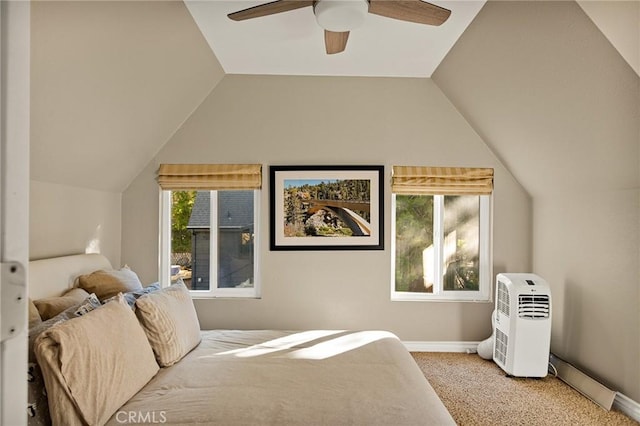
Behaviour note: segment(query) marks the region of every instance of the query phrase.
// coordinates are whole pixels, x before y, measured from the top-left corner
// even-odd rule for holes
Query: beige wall
[[[487,3],[434,74],[433,79],[484,140],[504,159],[507,166],[532,196],[533,210],[533,271],[546,279],[552,288],[553,312],[551,350],[610,386],[640,402],[640,210],[638,204],[638,189],[640,185],[640,78],[575,2],[493,2]]]
[[[121,237],[121,193],[100,191],[30,180],[29,255],[31,260],[50,257],[89,252],[99,252],[105,255],[115,267],[120,265]]]
[[[564,194],[560,196],[538,197],[534,198],[534,268],[552,284],[553,321],[552,332],[552,351],[559,356],[570,361],[615,390],[619,390],[638,402],[640,393],[640,312],[639,308],[640,295],[638,279],[640,270],[640,189]]]
[[[228,75],[123,194],[123,230],[122,259],[149,281],[157,276],[158,249],[158,188],[154,177],[160,162],[257,162],[265,165],[262,201],[260,254],[262,287],[262,298],[258,300],[197,300],[196,305],[203,328],[343,328],[390,329],[406,340],[443,341],[476,341],[486,338],[490,332],[491,303],[389,302],[390,257],[389,244],[389,172],[392,164],[421,164],[495,167],[494,272],[530,270],[531,207],[528,195],[496,159],[491,152],[430,79],[395,79],[239,76]],[[385,251],[321,252],[272,252],[268,250],[268,164],[382,164],[386,166]]]

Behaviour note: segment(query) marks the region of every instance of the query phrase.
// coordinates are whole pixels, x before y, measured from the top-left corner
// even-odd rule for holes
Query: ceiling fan
[[[385,17],[416,23],[438,26],[445,22],[452,11],[421,0],[277,0],[228,14],[229,18],[235,21],[240,21],[280,13],[311,6],[318,23],[324,30],[326,54],[335,54],[345,50],[350,31],[358,27],[364,20],[367,12]]]

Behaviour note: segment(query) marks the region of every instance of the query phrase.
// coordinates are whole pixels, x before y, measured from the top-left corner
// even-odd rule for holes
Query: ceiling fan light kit
[[[402,21],[439,26],[449,18],[451,11],[436,5],[420,0],[281,0],[277,0],[228,14],[229,18],[235,21],[239,21],[281,13],[309,6],[313,6],[313,11],[319,26],[324,29],[326,54],[334,54],[345,50],[350,31],[358,27],[364,22],[365,16],[369,13]]]
[[[369,3],[365,0],[320,0],[315,3],[314,8],[314,12],[318,25],[326,30],[334,32],[346,32],[357,28],[362,25],[368,12]]]

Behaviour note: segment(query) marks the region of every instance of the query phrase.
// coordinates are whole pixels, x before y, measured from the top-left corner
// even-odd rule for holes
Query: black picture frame
[[[270,250],[384,250],[384,165],[350,165],[346,166],[334,165],[272,165],[270,171]]]

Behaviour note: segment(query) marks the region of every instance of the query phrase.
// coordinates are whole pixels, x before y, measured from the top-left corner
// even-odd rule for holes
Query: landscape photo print
[[[270,250],[382,250],[383,246],[383,166],[270,166],[270,200],[271,226]]]

